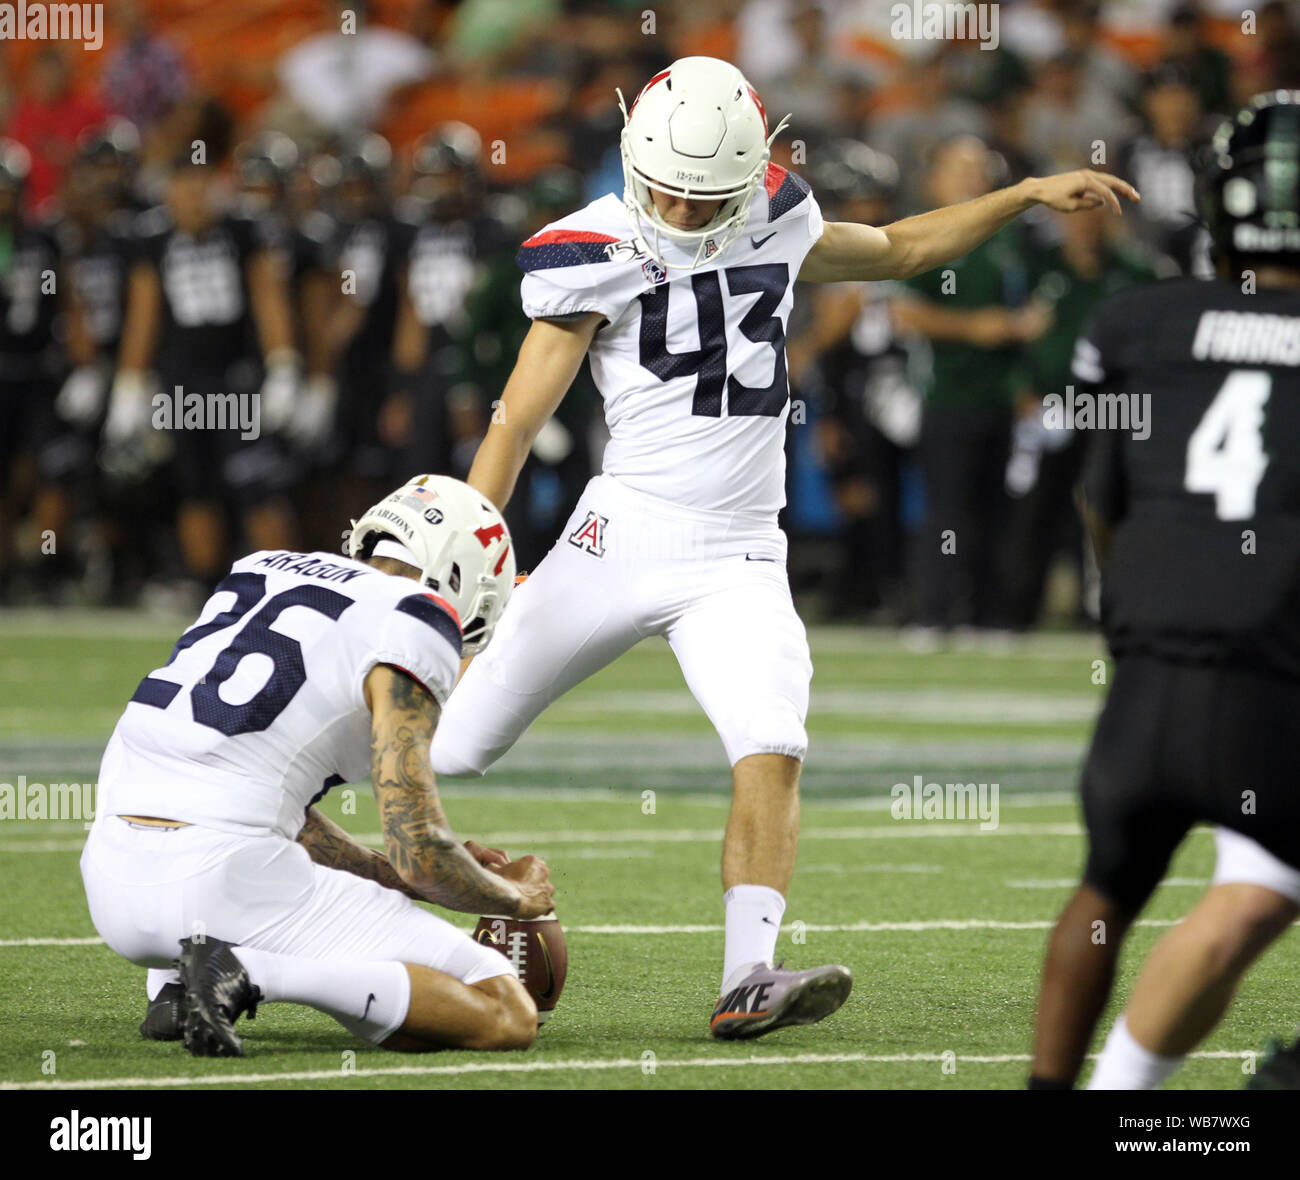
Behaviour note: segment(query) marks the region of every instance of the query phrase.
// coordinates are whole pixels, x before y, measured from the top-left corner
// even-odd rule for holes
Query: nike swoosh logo
[[[770,562],[774,563],[778,561],[778,559],[771,557],[754,556],[754,555],[747,553],[746,556],[746,561],[765,562]]]
[[[370,993],[367,1000],[366,1006],[361,1019],[364,1021],[367,1017],[370,1006],[375,1001],[376,997],[374,993]]]
[[[768,917],[764,916],[761,919],[761,921],[768,924],[775,925]]]
[[[776,236],[776,231],[774,231],[761,239],[757,239],[751,236],[751,245],[754,249],[758,249],[773,237]]]

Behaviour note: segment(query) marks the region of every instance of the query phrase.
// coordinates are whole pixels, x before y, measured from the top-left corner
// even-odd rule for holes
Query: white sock
[[[329,1014],[360,1037],[379,1044],[400,1027],[409,1012],[411,978],[401,962],[314,959],[269,952],[237,945],[232,950],[248,971],[251,981],[261,990],[264,1002],[290,1002],[308,1005]]]
[[[725,934],[722,995],[726,995],[747,970],[759,964],[772,965],[786,900],[777,890],[762,885],[738,885],[724,892]]]
[[[1088,1090],[1153,1090],[1173,1073],[1183,1061],[1183,1056],[1169,1057],[1159,1056],[1139,1044],[1128,1030],[1125,1017],[1121,1015],[1110,1032],[1088,1085]]]
[[[151,968],[147,969],[146,990],[147,998],[151,1002],[157,998],[163,987],[169,984],[181,982],[178,970],[172,968],[164,969]]]

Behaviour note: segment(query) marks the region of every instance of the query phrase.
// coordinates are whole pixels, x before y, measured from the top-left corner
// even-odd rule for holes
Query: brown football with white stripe
[[[553,913],[540,919],[524,920],[493,916],[482,916],[473,934],[475,941],[494,948],[510,960],[521,982],[537,1004],[540,1025],[546,1021],[558,1002],[567,974],[567,947],[561,926]]]

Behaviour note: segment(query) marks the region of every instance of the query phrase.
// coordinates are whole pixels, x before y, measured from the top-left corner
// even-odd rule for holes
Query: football
[[[498,950],[510,960],[525,988],[537,1003],[539,1025],[546,1021],[558,1002],[567,975],[567,948],[561,925],[553,913],[539,919],[523,920],[494,916],[485,916],[480,919],[473,936],[476,941]]]

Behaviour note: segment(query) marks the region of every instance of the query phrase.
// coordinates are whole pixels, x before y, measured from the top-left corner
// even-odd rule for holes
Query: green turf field
[[[244,1030],[248,1057],[237,1061],[192,1060],[179,1046],[143,1042],[135,1031],[143,1009],[143,973],[99,945],[85,907],[76,861],[85,831],[78,820],[0,820],[0,1086],[521,1087],[1005,1088],[1023,1085],[1039,963],[1047,932],[1081,865],[1083,843],[1072,793],[1079,760],[1104,689],[1094,684],[1097,640],[1060,634],[1037,637],[1009,650],[911,654],[887,634],[839,628],[812,632],[815,665],[800,859],[778,952],[797,966],[839,961],[854,970],[855,991],[839,1014],[812,1028],[783,1030],[750,1045],[714,1043],[705,1035],[721,964],[720,839],[728,778],[720,744],[688,695],[666,644],[649,642],[559,703],[485,780],[442,784],[459,834],[548,859],[571,952],[568,984],[554,1016],[528,1054],[399,1056],[356,1042],[324,1015],[287,1005],[267,1006]],[[140,676],[162,663],[184,622],[131,615],[10,614],[0,619],[0,782],[93,782],[103,742]],[[1238,1088],[1243,1080],[1243,1054],[1293,1029],[1300,948],[1293,932],[1253,971],[1225,1022],[1170,1084],[1180,1088]],[[1130,940],[1118,993],[1123,998],[1142,953],[1192,902],[1212,869],[1212,840],[1201,830],[1191,836]],[[890,816],[890,787],[922,780],[999,783],[999,825],[988,832],[975,820],[906,820]],[[361,839],[378,843],[376,812],[365,784],[332,792],[328,810]]]

